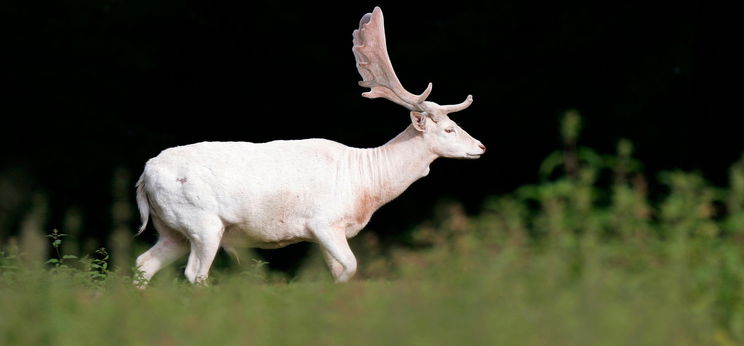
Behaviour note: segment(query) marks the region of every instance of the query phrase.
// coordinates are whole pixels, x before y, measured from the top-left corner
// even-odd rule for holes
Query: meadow
[[[578,145],[579,116],[569,111],[563,123],[564,148],[549,156],[540,168],[541,182],[487,200],[480,215],[468,216],[457,202],[442,202],[435,217],[411,230],[408,242],[384,246],[363,231],[352,243],[361,268],[352,283],[333,284],[319,254],[309,257],[296,277],[277,275],[246,251],[239,265],[224,266],[214,271],[207,286],[187,285],[177,264],[157,275],[147,290],[135,290],[136,273],[111,265],[108,250],[102,249],[81,258],[66,253],[63,229],[46,237],[55,250],[44,265],[25,260],[20,248],[6,245],[0,251],[0,345],[90,345],[94,344],[177,345],[712,345],[744,344],[744,160],[731,165],[728,187],[711,186],[698,172],[668,171],[656,177],[645,177],[629,141],[619,141],[616,154],[604,155]],[[648,179],[658,179],[664,190],[651,197]]]

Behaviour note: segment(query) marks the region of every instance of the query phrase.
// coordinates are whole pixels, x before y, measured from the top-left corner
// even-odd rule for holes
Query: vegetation
[[[408,244],[382,248],[371,234],[362,233],[353,245],[359,255],[361,269],[353,283],[333,285],[319,255],[309,259],[298,276],[289,280],[265,270],[264,262],[242,260],[243,264],[215,271],[208,287],[186,285],[176,267],[157,275],[150,288],[140,292],[131,283],[138,278],[122,268],[109,269],[109,253],[102,249],[93,256],[78,258],[64,253],[65,235],[55,230],[49,237],[56,252],[45,266],[33,265],[15,248],[9,247],[0,254],[0,345],[83,345],[88,344],[223,345],[346,345],[355,344],[450,345],[468,344],[485,345],[735,345],[744,343],[744,160],[732,166],[728,188],[711,187],[698,173],[667,171],[658,178],[667,187],[661,198],[650,200],[640,163],[632,157],[632,143],[621,140],[616,155],[604,156],[578,145],[580,119],[575,112],[569,112],[563,125],[564,149],[547,158],[541,169],[542,182],[487,201],[480,216],[468,217],[458,203],[443,203],[435,218],[413,230]]]

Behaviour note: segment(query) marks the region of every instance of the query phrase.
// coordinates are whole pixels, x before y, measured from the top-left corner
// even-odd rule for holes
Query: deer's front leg
[[[315,229],[312,230],[320,246],[327,263],[336,282],[345,282],[351,279],[356,272],[357,264],[356,259],[349,246],[344,232],[326,227]]]
[[[343,271],[344,267],[341,263],[334,259],[330,252],[321,246],[321,251],[328,267],[334,280],[337,280]]]

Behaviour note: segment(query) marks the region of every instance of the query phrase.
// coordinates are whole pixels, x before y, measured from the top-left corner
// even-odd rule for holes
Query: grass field
[[[62,345],[119,344],[194,345],[213,344],[236,345],[334,345],[369,344],[440,345],[466,344],[575,345],[737,345],[744,336],[742,293],[744,272],[740,243],[716,239],[693,239],[682,237],[667,242],[653,238],[640,240],[601,240],[595,236],[562,236],[537,244],[524,244],[514,237],[483,242],[477,232],[447,237],[453,244],[415,251],[397,250],[392,257],[395,267],[379,278],[363,279],[338,286],[326,278],[275,283],[258,267],[216,273],[210,287],[188,286],[179,275],[164,273],[145,292],[134,289],[129,278],[114,272],[101,277],[99,269],[50,269],[14,268],[13,260],[4,260],[0,287],[0,342],[4,345]],[[313,272],[325,270],[320,262],[312,261],[304,275],[315,277]]]
[[[729,187],[710,187],[698,173],[667,172],[659,176],[667,191],[652,203],[628,142],[621,142],[615,155],[604,157],[577,145],[568,121],[566,148],[548,158],[542,168],[543,182],[488,201],[481,216],[466,216],[457,203],[443,204],[438,217],[412,230],[410,243],[382,247],[362,232],[352,245],[359,257],[360,270],[354,282],[333,285],[319,255],[309,259],[296,278],[289,279],[267,272],[262,262],[243,259],[243,264],[215,271],[206,287],[186,285],[176,265],[158,275],[146,291],[135,290],[127,270],[108,267],[107,253],[100,252],[82,259],[65,257],[65,236],[47,266],[28,264],[17,249],[5,248],[0,256],[0,345],[378,345],[738,345],[744,343],[744,162],[731,166]]]

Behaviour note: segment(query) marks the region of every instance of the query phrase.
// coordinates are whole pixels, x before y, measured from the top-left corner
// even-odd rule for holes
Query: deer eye
[[[446,128],[444,131],[447,133],[453,133],[455,131],[454,128]]]

